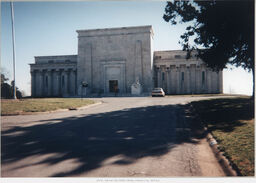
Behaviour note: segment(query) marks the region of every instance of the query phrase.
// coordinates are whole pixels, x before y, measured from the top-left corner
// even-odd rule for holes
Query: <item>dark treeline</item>
[[[1,75],[1,98],[8,99],[14,98],[13,97],[13,87],[14,83],[12,80],[11,85],[8,83],[7,82],[9,79],[4,76],[6,75],[2,74]],[[22,94],[16,86],[16,95],[18,99],[22,98]]]

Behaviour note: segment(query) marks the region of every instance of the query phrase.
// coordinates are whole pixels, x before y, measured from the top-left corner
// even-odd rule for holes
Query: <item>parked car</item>
[[[162,88],[154,88],[152,91],[152,97],[156,96],[160,96],[164,97],[165,95],[165,93]]]

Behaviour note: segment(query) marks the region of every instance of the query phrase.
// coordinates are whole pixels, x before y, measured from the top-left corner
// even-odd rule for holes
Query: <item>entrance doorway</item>
[[[113,93],[117,92],[118,86],[118,80],[109,80],[109,92]]]

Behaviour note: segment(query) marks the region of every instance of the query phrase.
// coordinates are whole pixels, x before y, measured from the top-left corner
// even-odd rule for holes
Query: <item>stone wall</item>
[[[152,70],[153,56],[151,47],[152,27],[150,26],[142,26],[140,27],[129,27],[105,29],[83,30],[78,30],[78,73],[77,78],[78,76],[77,84],[79,93],[83,92],[82,91],[81,83],[84,82],[88,83],[88,87],[86,90],[86,95],[90,95],[92,93],[102,93],[106,94],[109,93],[109,80],[118,80],[118,88],[120,93],[131,93],[131,86],[136,80],[138,78],[143,88],[143,92],[150,93],[152,86]]]

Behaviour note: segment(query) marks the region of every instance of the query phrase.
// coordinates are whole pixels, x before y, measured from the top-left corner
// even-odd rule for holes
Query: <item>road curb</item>
[[[205,126],[204,129],[207,135],[206,136],[207,141],[219,163],[221,166],[223,170],[226,174],[228,176],[238,176],[237,172],[234,170],[230,162],[223,154],[224,153],[220,151],[219,148],[218,144],[216,140],[208,130]]]
[[[81,110],[92,107],[99,105],[103,103],[102,101],[99,101],[93,104],[88,105],[76,108],[75,110]],[[70,110],[69,108],[68,110]]]
[[[216,140],[208,129],[204,124],[202,120],[198,114],[197,115],[196,111],[192,105],[191,103],[190,106],[190,107],[194,113],[197,120],[199,120],[201,124],[203,127],[203,131],[205,135],[205,137],[215,156],[223,170],[227,176],[238,176],[238,174],[236,170],[232,167],[231,162],[222,154],[225,153],[221,151],[220,152],[218,143]]]

